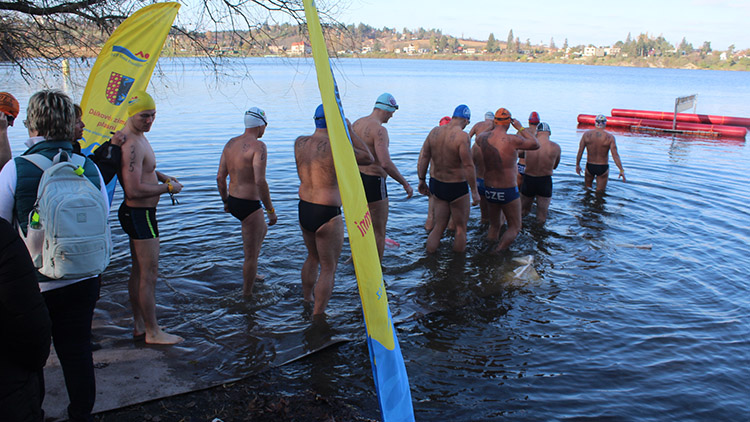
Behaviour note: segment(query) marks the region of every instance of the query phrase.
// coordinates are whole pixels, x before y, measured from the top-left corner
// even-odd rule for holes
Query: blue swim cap
[[[327,128],[325,116],[324,108],[322,104],[321,104],[316,108],[314,116],[314,120],[316,128]]]
[[[452,117],[456,117],[463,118],[470,120],[471,115],[469,107],[463,104],[461,105],[460,105],[455,109]]]
[[[389,93],[382,93],[377,99],[374,108],[378,108],[390,112],[395,112],[399,107],[394,97]]]

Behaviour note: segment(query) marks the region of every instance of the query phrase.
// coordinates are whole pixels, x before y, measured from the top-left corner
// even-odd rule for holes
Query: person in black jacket
[[[112,139],[100,145],[89,157],[98,167],[106,185],[109,185],[110,181],[116,176],[121,166],[121,158],[122,154],[121,147],[122,142]],[[83,136],[83,129],[86,127],[82,120],[82,110],[80,106],[76,104],[74,106],[76,117],[73,147],[74,152],[81,153],[81,149],[79,141]]]
[[[17,233],[9,222],[0,217],[0,336],[3,340],[0,349],[0,419],[7,422],[24,421],[42,421],[44,415],[41,406],[44,395],[44,383],[42,369],[50,352],[51,332],[51,321],[37,282],[36,271],[26,247]]]

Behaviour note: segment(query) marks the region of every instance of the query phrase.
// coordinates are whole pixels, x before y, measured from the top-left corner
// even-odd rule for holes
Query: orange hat
[[[530,124],[539,124],[540,122],[540,118],[537,112],[536,111],[532,111],[530,115],[528,120]]]
[[[496,111],[495,116],[495,121],[501,122],[503,123],[511,120],[511,114],[507,109],[503,108],[500,108]]]
[[[19,103],[15,97],[9,93],[5,92],[0,92],[0,111],[4,112],[5,114],[10,115],[14,118],[18,116],[20,108]]]

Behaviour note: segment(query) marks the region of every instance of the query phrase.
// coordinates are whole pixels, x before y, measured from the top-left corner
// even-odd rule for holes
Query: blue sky
[[[678,44],[684,36],[696,49],[709,40],[714,50],[724,50],[732,43],[736,49],[750,48],[750,1],[746,0],[647,0],[630,0],[608,1],[581,0],[574,2],[541,0],[537,1],[468,0],[460,1],[393,0],[317,0],[318,6],[337,4],[334,12],[341,22],[357,24],[361,22],[377,28],[385,26],[398,29],[437,28],[447,34],[485,40],[492,31],[498,40],[506,40],[510,29],[524,43],[528,38],[534,44],[548,44],[552,37],[559,48],[567,37],[569,45],[590,44],[606,46],[625,39],[629,32],[634,38],[641,33],[663,35],[671,44]]]

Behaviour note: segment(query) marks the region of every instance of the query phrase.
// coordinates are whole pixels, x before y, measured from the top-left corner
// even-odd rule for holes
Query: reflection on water
[[[414,186],[419,148],[430,129],[459,103],[467,103],[477,115],[504,105],[518,116],[535,109],[552,126],[552,139],[562,146],[562,161],[554,177],[554,193],[546,226],[537,226],[531,214],[508,255],[493,255],[473,209],[466,255],[453,254],[449,234],[433,257],[424,254],[426,197],[407,199],[397,185],[392,185],[388,236],[401,246],[386,250],[383,264],[389,299],[409,375],[417,420],[552,420],[585,418],[627,420],[699,419],[742,420],[750,409],[745,380],[750,374],[750,343],[747,252],[750,236],[748,153],[744,142],[615,132],[628,181],[610,180],[605,196],[586,190],[573,168],[581,132],[574,119],[578,113],[604,112],[614,107],[664,110],[685,85],[700,93],[705,114],[750,115],[748,73],[503,63],[344,60],[335,63],[346,114],[351,119],[370,113],[374,99],[385,90],[395,95],[401,107],[388,124],[393,162]],[[162,63],[164,83],[153,86],[159,114],[149,135],[161,172],[179,177],[185,186],[175,207],[166,199],[160,203],[161,259],[157,299],[160,322],[187,340],[167,353],[194,364],[196,378],[226,379],[256,372],[332,342],[340,344],[287,367],[288,377],[302,379],[319,392],[357,399],[365,411],[377,413],[355,276],[345,244],[325,324],[313,325],[301,299],[300,270],[306,253],[297,221],[293,139],[313,132],[312,111],[320,101],[311,61],[252,59],[242,63],[252,80],[205,81],[200,64],[189,60]],[[242,131],[242,112],[251,105],[265,108],[270,123],[264,139],[269,147],[268,179],[279,222],[269,229],[261,254],[259,273],[266,275],[250,301],[241,297],[242,250],[239,223],[223,212],[214,180],[223,143]],[[130,264],[127,241],[114,217],[112,223],[115,249],[96,312],[95,335],[106,344],[133,342],[126,285]],[[516,266],[512,258],[532,255],[542,282],[517,286],[503,280]],[[2,80],[24,106],[37,86],[27,87],[16,77],[5,73]],[[15,126],[9,133],[14,154],[22,152],[23,133]],[[617,246],[653,244],[650,250]]]

